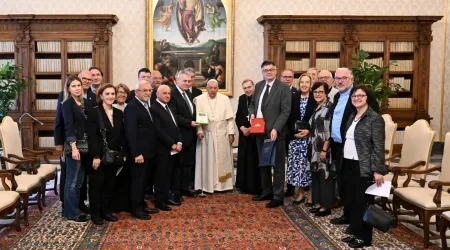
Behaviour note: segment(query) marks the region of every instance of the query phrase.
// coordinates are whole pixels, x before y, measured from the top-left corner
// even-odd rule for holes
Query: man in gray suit
[[[285,171],[285,140],[288,133],[287,122],[290,115],[292,94],[288,85],[276,79],[277,70],[275,64],[271,61],[264,61],[261,66],[264,80],[257,83],[255,87],[254,95],[250,104],[249,109],[250,118],[264,118],[265,122],[265,135],[256,135],[257,148],[260,156],[264,139],[276,140],[276,151],[273,184],[272,179],[271,167],[261,167],[260,170],[262,187],[263,189],[261,195],[253,197],[254,201],[272,200],[265,207],[272,208],[283,205],[284,193]]]

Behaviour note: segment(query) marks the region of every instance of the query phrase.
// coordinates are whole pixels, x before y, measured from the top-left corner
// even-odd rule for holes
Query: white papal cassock
[[[207,92],[193,99],[196,106],[197,112],[208,112],[209,124],[198,127],[197,133],[204,133],[204,140],[197,140],[196,151],[195,182],[195,190],[201,190],[209,192],[229,190],[233,189],[232,177],[233,165],[233,161],[232,148],[229,142],[229,135],[234,135],[235,131],[234,114],[228,97],[222,94],[218,93],[213,100],[209,96]]]

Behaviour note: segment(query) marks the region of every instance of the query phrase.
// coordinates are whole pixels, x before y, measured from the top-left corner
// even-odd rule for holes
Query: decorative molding
[[[359,38],[356,31],[355,24],[346,24],[344,30],[344,35],[343,39],[346,44],[356,44],[359,40]]]
[[[19,43],[28,43],[31,41],[30,28],[30,21],[21,21],[20,23],[19,21],[17,28],[17,32],[16,41]]]
[[[108,43],[109,39],[109,34],[112,27],[111,23],[107,21],[103,21],[101,22],[96,22],[96,28],[95,32],[94,43],[98,44],[103,43],[101,44]]]
[[[419,26],[419,43],[422,45],[430,45],[433,39],[432,34],[431,23],[420,23]]]
[[[269,36],[269,40],[273,42],[277,42],[275,41],[282,42],[284,39],[282,29],[282,22],[272,22],[270,23]]]

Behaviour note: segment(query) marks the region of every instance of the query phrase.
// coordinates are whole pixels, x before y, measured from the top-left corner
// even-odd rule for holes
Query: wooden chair
[[[0,218],[3,218],[9,214],[13,213],[15,210],[15,219],[10,224],[15,226],[16,231],[21,231],[20,222],[20,194],[14,190],[18,189],[17,188],[17,183],[15,180],[14,175],[19,175],[22,173],[17,169],[12,171],[8,171],[0,170],[0,177],[2,185],[4,191],[0,191]],[[12,184],[9,187],[6,180]]]
[[[385,159],[391,159],[393,152],[394,140],[397,128],[397,123],[393,122],[392,117],[388,114],[383,114],[382,116],[385,122]],[[390,160],[388,160],[387,162],[386,160],[386,165],[390,166]]]
[[[430,221],[431,217],[440,215],[446,211],[450,211],[450,194],[448,190],[450,186],[450,133],[447,133],[445,139],[445,145],[443,157],[442,166],[437,166],[427,169],[411,169],[403,168],[398,171],[407,175],[407,179],[404,184],[404,187],[395,189],[393,193],[394,195],[393,199],[394,215],[397,219],[399,221],[410,223],[420,228],[423,228],[424,234],[424,246],[428,247],[429,244],[430,234],[432,239],[436,239],[440,237],[435,233],[429,230]],[[408,186],[414,174],[427,174],[434,171],[441,171],[438,180],[429,181],[428,187],[410,187]],[[419,216],[419,220],[402,219],[398,219],[398,212],[401,206],[405,208],[413,211]]]
[[[36,158],[45,162],[46,163],[41,163],[37,170],[36,175],[41,178],[41,185],[42,189],[41,196],[43,206],[46,206],[45,201],[45,195],[47,190],[53,190],[57,196],[57,166],[53,164],[48,164],[50,163],[47,157],[53,153],[50,151],[34,151],[24,148],[22,148],[21,139],[17,123],[13,121],[11,117],[6,116],[3,120],[0,126],[0,137],[3,144],[4,150],[4,155],[18,159],[24,159],[23,152],[29,153],[34,156],[31,158]],[[54,179],[54,184],[53,188],[46,189],[46,183]],[[6,163],[8,169],[12,169],[16,167],[16,164],[10,163]],[[32,174],[28,172],[22,174]]]
[[[440,233],[442,249],[444,250],[448,250],[447,243],[446,229],[450,227],[450,211],[445,211],[447,212],[444,212],[440,215],[439,224]]]

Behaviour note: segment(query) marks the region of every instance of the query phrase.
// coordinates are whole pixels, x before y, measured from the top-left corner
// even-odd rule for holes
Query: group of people
[[[299,77],[299,89],[293,88],[294,73],[288,69],[281,72],[281,81],[277,79],[277,67],[272,61],[264,61],[261,66],[263,80],[255,84],[251,79],[245,79],[242,84],[244,94],[240,96],[237,112],[235,116],[228,97],[218,92],[219,84],[215,79],[208,80],[205,93],[192,86],[196,71],[190,67],[176,73],[176,86],[163,85],[161,72],[144,68],[139,71],[136,87],[131,92],[125,84],[114,85],[103,82],[103,72],[97,66],[80,72],[78,76],[69,76],[59,97],[55,123],[55,144],[61,153],[61,200],[63,204],[63,216],[69,221],[86,223],[88,213],[94,224],[101,225],[105,220],[113,222],[119,220],[112,213],[128,210],[134,218],[146,220],[151,218],[149,214],[172,210],[170,206],[181,206],[184,201],[183,196],[196,197],[197,191],[210,192],[233,190],[233,158],[231,144],[235,141],[236,124],[239,132],[239,141],[236,186],[241,192],[255,194],[253,201],[270,201],[265,207],[272,208],[283,205],[285,196],[293,195],[293,205],[304,203],[316,217],[330,215],[334,204],[344,204],[344,214],[330,221],[334,224],[350,224],[346,231],[350,236],[343,239],[351,247],[370,246],[372,238],[372,228],[362,222],[362,216],[367,205],[373,202],[373,197],[365,195],[366,188],[375,182],[381,186],[386,169],[384,163],[384,121],[378,113],[378,104],[372,92],[363,85],[354,85],[352,71],[347,68],[337,68],[334,79],[330,71],[312,68]],[[263,144],[268,139],[276,142],[275,167],[258,166]],[[252,134],[250,128],[254,118],[263,118],[265,122],[265,134]],[[154,208],[148,207],[145,193],[154,193]],[[87,196],[87,182],[89,182],[89,208],[85,203]],[[120,157],[111,161],[111,155]]]
[[[349,236],[343,239],[352,249],[371,245],[373,228],[363,222],[363,214],[367,206],[373,202],[373,196],[365,195],[365,190],[375,182],[380,187],[384,181],[383,175],[387,174],[384,162],[384,121],[378,113],[379,107],[374,95],[366,86],[354,84],[352,71],[347,68],[337,68],[334,77],[330,71],[311,68],[298,78],[298,90],[293,86],[294,72],[288,69],[281,71],[281,80],[276,79],[277,67],[272,61],[266,61],[260,66],[264,80],[255,84],[249,79],[245,79],[242,84],[244,93],[239,99],[236,121],[240,133],[239,142],[236,185],[243,192],[254,194],[253,201],[269,200],[265,207],[271,208],[283,205],[284,196],[293,196],[293,205],[305,204],[309,208],[309,212],[319,217],[330,215],[333,207],[344,205],[344,215],[331,219],[331,224],[349,224],[345,231]],[[259,166],[259,160],[263,143],[266,138],[276,142],[275,167]],[[250,134],[251,123],[253,118],[263,118],[265,122],[265,134]]]
[[[234,140],[234,114],[229,100],[225,95],[218,93],[218,83],[215,79],[207,82],[206,93],[192,86],[196,72],[191,68],[183,69],[176,74],[176,86],[170,86],[162,83],[162,75],[157,69],[152,72],[146,68],[140,69],[135,89],[131,90],[124,84],[114,85],[103,82],[103,72],[98,67],[92,67],[74,76],[68,76],[63,91],[59,94],[55,123],[55,144],[61,153],[61,200],[63,204],[62,215],[70,222],[88,222],[88,214],[95,225],[102,225],[106,221],[116,222],[118,218],[113,213],[128,210],[134,218],[147,220],[152,217],[148,214],[172,210],[171,206],[181,206],[184,201],[183,196],[197,197],[196,189],[208,192],[231,190],[233,186],[232,178],[233,162],[231,146]],[[209,114],[208,121],[201,124],[196,121],[197,111]],[[149,207],[145,199],[147,194],[154,194],[154,208]],[[89,207],[85,204],[89,193]]]

